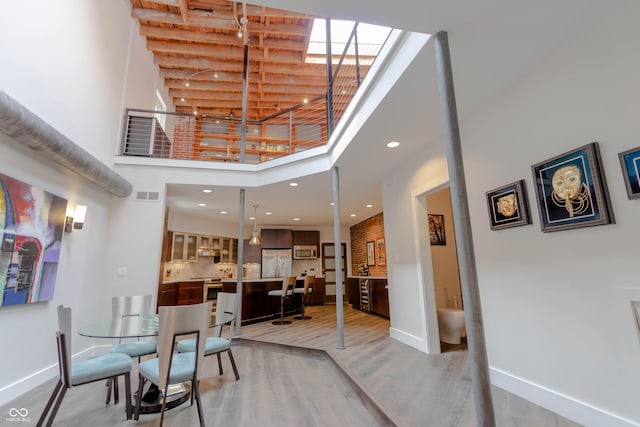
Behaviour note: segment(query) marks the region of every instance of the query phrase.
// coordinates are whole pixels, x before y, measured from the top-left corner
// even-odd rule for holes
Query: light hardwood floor
[[[438,355],[427,355],[388,337],[389,320],[344,306],[344,349],[337,349],[335,305],[306,307],[310,320],[295,320],[289,325],[273,325],[269,322],[243,326],[241,336],[236,339],[233,351],[241,378],[236,382],[227,357],[223,355],[224,375],[218,376],[215,356],[206,358],[205,373],[201,381],[202,398],[207,425],[240,426],[364,426],[387,425],[410,426],[476,426],[468,363],[467,351],[452,351]],[[125,421],[123,400],[119,405],[104,405],[105,387],[102,382],[71,389],[67,394],[54,425],[69,426],[158,425],[158,414],[141,415],[139,422]],[[577,426],[570,421],[495,387],[493,393],[497,426]],[[7,419],[10,408],[27,408],[34,424],[37,420],[54,386],[53,380],[0,408],[0,425]],[[196,408],[184,404],[166,413],[165,420],[167,426],[198,425]]]

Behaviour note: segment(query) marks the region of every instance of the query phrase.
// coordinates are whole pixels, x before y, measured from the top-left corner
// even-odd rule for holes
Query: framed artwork
[[[367,253],[367,265],[371,266],[376,264],[375,249],[375,242],[373,241],[369,241],[366,243]]]
[[[635,199],[640,198],[640,147],[639,147],[619,153],[619,157],[628,198],[631,199]]]
[[[385,240],[381,238],[376,240],[376,251],[377,265],[386,265]]]
[[[542,231],[547,232],[601,225],[613,223],[613,217],[597,143],[594,142],[531,166],[535,185],[537,203],[539,210]]]
[[[446,245],[446,240],[444,224],[444,215],[438,214],[428,214],[428,221],[430,241],[430,245]]]
[[[490,222],[490,229],[497,230],[530,224],[531,222],[527,200],[524,180],[520,180],[486,192],[486,196]]]
[[[0,174],[0,307],[52,300],[53,296],[66,214],[67,200],[8,176]]]

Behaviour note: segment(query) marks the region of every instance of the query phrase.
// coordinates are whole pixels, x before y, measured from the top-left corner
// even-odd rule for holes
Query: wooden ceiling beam
[[[154,64],[167,68],[186,68],[193,69],[193,72],[209,69],[216,71],[235,72],[242,72],[242,63],[239,61],[231,62],[200,57],[194,58],[184,58],[171,55],[161,54],[154,54]],[[285,66],[266,62],[262,65],[264,73],[271,74],[282,74],[294,76],[319,75],[326,75],[326,66],[319,64],[305,64],[301,66]],[[251,74],[259,72],[258,64],[252,61],[249,65]],[[342,70],[343,72],[356,70],[354,66],[343,66]]]
[[[147,49],[156,53],[190,55],[201,57],[211,57],[230,60],[243,60],[243,51],[242,44],[236,47],[175,42],[147,40]],[[302,64],[302,53],[299,51],[281,51],[267,59],[271,62],[279,63]],[[249,52],[250,61],[261,61],[268,60],[263,56],[266,55],[265,50],[250,47]]]
[[[190,10],[188,19],[186,23],[182,22],[182,17],[178,14],[167,11],[152,9],[148,9],[137,7],[132,7],[132,16],[141,21],[149,21],[163,24],[186,25],[220,30],[237,31],[239,27],[233,16],[219,16],[220,14],[204,12],[197,10]],[[306,36],[307,32],[306,27],[295,23],[287,24],[282,23],[274,24],[267,28],[263,27],[257,22],[249,21],[247,28],[250,33],[256,33],[263,32],[299,36]]]
[[[218,33],[199,31],[192,31],[175,28],[159,27],[148,25],[140,25],[140,34],[148,38],[172,40],[185,42],[204,43],[211,43],[234,46],[242,46],[242,40],[235,34]],[[263,33],[250,35],[249,40],[250,46],[263,46],[278,49],[282,49],[303,51],[306,49],[304,39],[297,40],[293,39],[280,39],[272,37],[265,37]]]

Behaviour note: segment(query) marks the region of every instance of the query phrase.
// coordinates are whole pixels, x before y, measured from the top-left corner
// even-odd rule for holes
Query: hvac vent
[[[159,192],[147,192],[139,191],[137,192],[136,193],[136,200],[141,201],[159,201]]]

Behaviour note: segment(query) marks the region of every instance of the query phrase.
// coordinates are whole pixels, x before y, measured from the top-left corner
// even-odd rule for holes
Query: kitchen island
[[[280,297],[268,297],[268,292],[272,290],[282,289],[282,284],[283,278],[263,278],[259,279],[242,279],[242,325],[273,319],[280,313]],[[292,300],[285,301],[285,317],[292,315],[301,311],[300,297],[296,295]],[[237,279],[222,279],[222,292],[236,293]]]

